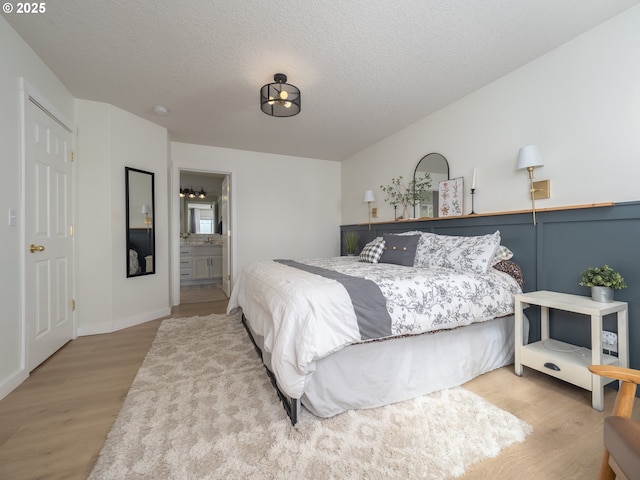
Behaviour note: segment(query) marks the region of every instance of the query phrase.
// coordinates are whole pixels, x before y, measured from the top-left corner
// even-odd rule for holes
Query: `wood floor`
[[[90,472],[133,379],[151,344],[161,321],[157,320],[111,334],[81,337],[71,342],[33,372],[28,380],[0,402],[0,480],[42,479],[85,479]],[[523,378],[515,377],[512,367],[505,367],[470,381],[465,387],[531,424],[535,431],[524,442],[502,452],[496,457],[469,468],[463,479],[516,479],[558,480],[595,478],[600,461],[602,448],[602,420],[613,407],[615,391],[606,388],[604,412],[597,412],[590,407],[590,393],[526,368]],[[226,301],[182,305],[174,309],[173,316],[177,317],[223,313],[226,307]],[[634,418],[640,420],[640,400],[636,399]]]

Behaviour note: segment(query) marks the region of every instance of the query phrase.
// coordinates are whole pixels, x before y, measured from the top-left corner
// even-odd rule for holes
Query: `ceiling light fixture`
[[[167,107],[160,105],[156,105],[155,107],[154,105],[153,111],[156,115],[161,116],[167,115],[168,111]]]
[[[260,95],[261,110],[268,115],[278,117],[288,117],[296,115],[301,111],[301,94],[299,89],[293,85],[287,83],[287,75],[280,73],[274,74],[274,83],[270,83],[265,85],[261,88]]]

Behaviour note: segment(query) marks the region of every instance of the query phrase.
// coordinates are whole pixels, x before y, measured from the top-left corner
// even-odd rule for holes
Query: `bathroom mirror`
[[[438,153],[429,153],[423,157],[418,163],[414,172],[414,179],[421,177],[426,173],[430,173],[431,183],[431,187],[417,202],[414,206],[414,217],[418,218],[429,217],[437,217],[439,209],[438,202],[439,197],[438,186],[440,181],[449,180],[449,167],[448,162],[444,156]]]
[[[191,234],[212,234],[217,233],[216,210],[216,204],[211,202],[198,202],[188,201],[186,203],[187,219],[187,231]]]
[[[154,184],[154,173],[133,168],[125,167],[126,222],[127,270],[127,277],[132,277],[155,274],[155,242],[154,227],[155,223]]]

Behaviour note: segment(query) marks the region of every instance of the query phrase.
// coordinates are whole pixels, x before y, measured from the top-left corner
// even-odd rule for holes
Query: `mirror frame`
[[[126,278],[155,274],[156,270],[155,239],[155,190],[154,173],[130,167],[125,167],[126,233]],[[133,248],[139,255],[138,259],[140,271],[135,273],[131,273],[131,257],[130,252]],[[149,181],[149,191],[141,193],[131,189],[146,181]],[[142,212],[143,206],[151,207],[150,218],[148,223]],[[146,257],[151,254],[151,270],[147,271],[147,262]],[[135,179],[137,175],[149,176],[147,180],[143,177]],[[131,208],[136,208],[136,217],[134,217]],[[134,221],[137,216],[140,216],[140,221]]]
[[[436,160],[440,161],[443,160],[446,167],[446,173],[447,177],[446,180],[450,180],[450,170],[448,162],[446,158],[441,153],[432,152],[422,157],[415,167],[413,178],[415,186],[416,175],[418,174],[418,170],[420,166],[423,161],[427,164],[435,158],[428,158],[431,156],[435,156],[440,157]],[[432,185],[431,190],[435,193],[439,192],[438,191],[438,185]],[[416,211],[417,206],[415,203],[413,212],[414,218],[419,218]],[[431,218],[437,218],[439,212],[434,210],[434,217]],[[419,172],[424,172],[435,173],[424,169]]]

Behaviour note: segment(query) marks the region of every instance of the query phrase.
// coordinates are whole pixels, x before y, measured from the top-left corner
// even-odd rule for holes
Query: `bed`
[[[359,256],[294,260],[282,259],[252,263],[242,271],[231,293],[228,312],[241,310],[244,323],[294,425],[301,404],[317,416],[329,417],[351,409],[378,407],[462,384],[481,374],[513,362],[514,347],[513,294],[521,293],[522,277],[509,249],[501,244],[498,231],[492,234],[472,237],[458,237],[419,232],[381,236],[367,244]]]

